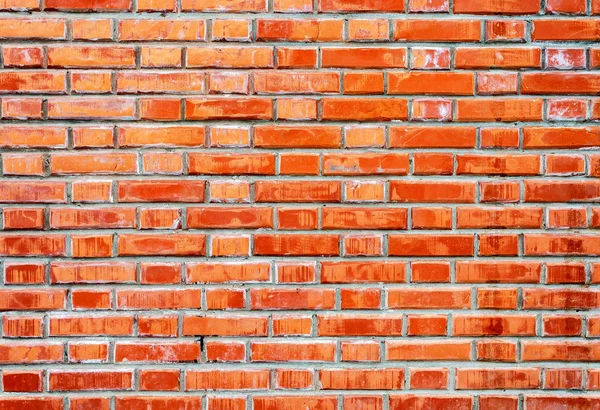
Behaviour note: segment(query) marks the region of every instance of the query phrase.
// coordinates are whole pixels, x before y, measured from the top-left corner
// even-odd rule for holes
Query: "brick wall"
[[[600,117],[600,0],[303,0],[0,0],[0,156],[0,257],[0,410],[468,410],[600,409],[600,233],[600,127],[594,124]]]

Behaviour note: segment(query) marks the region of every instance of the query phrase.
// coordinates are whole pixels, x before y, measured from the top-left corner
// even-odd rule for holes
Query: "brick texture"
[[[0,410],[501,410],[600,409],[600,91],[600,0],[0,0]]]

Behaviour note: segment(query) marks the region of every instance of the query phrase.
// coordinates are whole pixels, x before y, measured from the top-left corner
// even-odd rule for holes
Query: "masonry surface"
[[[600,410],[600,125],[600,0],[143,0],[0,0],[0,317],[0,410]]]

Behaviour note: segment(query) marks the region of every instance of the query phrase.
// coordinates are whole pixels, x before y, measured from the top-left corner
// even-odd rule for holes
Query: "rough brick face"
[[[503,410],[600,409],[600,157],[600,0],[33,0],[0,0],[0,410]]]

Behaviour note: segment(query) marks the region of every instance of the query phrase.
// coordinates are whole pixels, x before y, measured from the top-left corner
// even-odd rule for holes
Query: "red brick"
[[[401,40],[431,42],[467,42],[480,41],[481,34],[481,29],[479,21],[475,20],[455,20],[451,21],[441,19],[437,20],[429,19],[401,19],[394,22],[394,40]]]
[[[31,72],[4,71],[0,77],[0,90],[4,93],[13,93],[32,94],[43,93],[60,94],[65,92],[66,86],[66,74],[57,72],[49,72],[45,73]]]
[[[177,336],[178,332],[177,326],[178,324],[178,320],[177,316],[146,316],[138,315],[138,334],[141,336],[171,337]]]
[[[326,261],[322,263],[322,281],[325,283],[353,283],[382,282],[388,283],[403,282],[405,279],[405,263],[389,261],[387,262],[357,262],[349,261],[340,262]]]
[[[415,408],[428,408],[435,409],[435,408],[451,410],[465,410],[472,408],[473,398],[465,396],[418,396],[410,394],[408,395],[394,396],[390,396],[390,410],[399,410],[412,407]]]
[[[69,361],[72,363],[108,363],[108,343],[70,343],[68,347]]]
[[[251,345],[251,351],[252,361],[259,362],[286,362],[290,361],[311,362],[328,362],[334,360],[335,346],[332,342],[306,343],[297,343],[299,342],[287,343],[253,342]]]
[[[31,38],[64,40],[66,37],[66,19],[14,18],[4,18],[1,25],[0,36],[4,38]],[[50,0],[50,2],[64,1],[66,0]],[[51,7],[47,3],[46,7]]]
[[[522,75],[521,80],[521,93],[527,94],[594,94],[593,90],[597,87],[598,82],[600,78],[594,74],[590,73],[567,73],[544,72],[542,73],[527,73]],[[552,87],[548,86],[548,83],[552,83]]]
[[[323,235],[315,236],[291,234],[281,235],[257,234],[254,237],[254,255],[271,256],[282,256],[286,255],[305,256],[316,256],[320,255],[327,256],[339,255],[339,235]]]
[[[471,353],[471,343],[462,341],[434,341],[413,340],[409,341],[386,341],[385,346],[387,360],[402,361],[443,361],[447,360],[460,361],[469,361]]]
[[[512,342],[507,342],[499,340],[490,340],[488,341],[481,341],[477,342],[477,360],[480,361],[509,362],[516,362],[517,354],[517,350],[516,343]]]
[[[456,269],[456,282],[481,283],[540,283],[542,267],[540,263],[532,262],[479,262],[475,261],[469,262],[457,262]]]
[[[255,146],[265,148],[287,148],[292,147],[315,148],[338,148],[341,144],[341,129],[338,127],[313,127],[287,126],[274,127],[272,126],[257,126],[254,130],[254,142]]]
[[[490,100],[464,99],[458,101],[457,106],[456,117],[458,121],[481,122],[491,121],[502,122],[527,121],[538,121],[542,119],[543,101],[540,99],[498,99]]]
[[[213,342],[207,342],[206,349],[208,361],[215,362],[244,362],[246,359],[246,353],[245,344],[241,342],[221,342],[215,341]]]
[[[455,51],[455,67],[463,69],[479,69],[502,68],[506,69],[531,68],[541,68],[541,50],[537,48],[457,48]]]
[[[64,399],[61,397],[33,397],[29,398],[19,397],[4,397],[0,399],[0,406],[2,406],[3,410],[63,410],[63,405]]]
[[[478,288],[477,293],[477,305],[479,309],[502,309],[513,310],[517,308],[518,300],[517,288],[511,289],[481,288]]]
[[[472,256],[474,251],[473,249],[474,239],[471,235],[437,235],[395,234],[389,236],[389,254],[396,256]]]
[[[269,387],[269,370],[197,370],[199,371],[190,370],[186,372],[186,378],[185,387],[186,391],[205,390],[248,390],[265,389]]]
[[[410,68],[417,69],[425,69],[429,70],[442,69],[449,69],[451,60],[450,49],[446,48],[435,48],[415,47],[411,49],[411,57]],[[415,0],[418,1],[422,0]]]
[[[447,317],[442,315],[408,315],[407,320],[408,318],[407,334],[410,336],[445,336],[447,333]]]
[[[322,66],[325,68],[333,68],[337,67],[348,68],[402,68],[406,67],[406,49],[398,48],[323,48],[321,52],[322,58]]]
[[[476,129],[471,127],[453,127],[449,128],[429,127],[390,127],[390,147],[395,148],[475,148]]]
[[[160,371],[146,370],[139,371],[140,383],[140,390],[151,391],[157,390],[164,391],[178,391],[180,383],[180,372],[177,370],[164,370]]]
[[[479,406],[481,410],[491,410],[495,409],[510,410],[517,410],[519,405],[519,398],[515,396],[499,396],[479,396]]]
[[[339,202],[341,199],[341,187],[339,182],[322,181],[288,181],[290,182],[264,180],[255,182],[255,197],[257,202]]]
[[[350,120],[357,121],[383,121],[404,120],[408,119],[408,107],[407,100],[392,98],[379,98],[361,99],[347,98],[343,99],[339,98],[324,98],[322,102],[322,117],[324,120],[341,121],[346,121]]]
[[[239,12],[255,12],[266,11],[266,0],[233,0],[228,2],[224,5],[218,0],[182,0],[181,6],[183,11],[216,11]]]
[[[49,334],[53,336],[69,336],[84,335],[88,336],[99,335],[124,336],[133,334],[133,318],[128,316],[112,316],[102,316],[98,317],[86,316],[70,316],[51,318],[49,326]]]
[[[479,389],[483,388],[506,389],[525,389],[540,388],[540,383],[541,373],[539,369],[531,368],[522,368],[520,369],[458,369],[456,379],[457,389]]]
[[[143,396],[139,397],[131,396],[125,396],[121,397],[117,397],[115,401],[116,407],[114,408],[118,410],[133,409],[157,409],[164,408],[181,409],[198,410],[201,408],[202,402],[200,397],[161,397]]]
[[[85,11],[131,11],[131,0],[115,0],[107,1],[85,0],[81,1],[75,0],[48,0],[45,4],[45,9],[56,10]]]
[[[459,72],[455,73],[433,72],[407,72],[405,73],[390,73],[388,76],[388,92],[391,94],[424,94],[457,95],[472,95],[474,86],[474,75],[471,73],[463,73]]]
[[[2,320],[2,324],[4,331],[4,336],[7,338],[38,338],[42,337],[43,326],[42,317],[24,316],[11,316],[5,315]]]
[[[373,361],[379,361],[381,356],[379,343],[374,341],[358,342],[353,342],[350,341],[341,343],[342,361],[358,362]]]
[[[121,310],[171,309],[188,308],[200,308],[201,293],[199,289],[179,289],[170,291],[150,290],[139,291],[119,290],[117,293],[117,307]]]
[[[353,0],[349,1],[341,0],[319,0],[319,10],[325,12],[364,12],[368,11],[379,12],[404,12],[404,2],[397,0],[388,1],[380,0]]]
[[[188,58],[187,63],[189,67],[204,68],[269,68],[273,67],[273,51],[272,47],[248,47],[244,48],[222,47],[217,48],[213,47],[190,47],[188,50]]]
[[[163,343],[153,343],[149,344],[118,342],[115,345],[115,362],[150,362],[154,363],[177,362],[198,362],[200,355],[200,344],[193,342]]]
[[[153,20],[146,19],[142,20],[119,20],[119,41],[125,41],[203,41],[205,38],[205,22],[202,20]]]
[[[515,336],[519,335],[526,336],[535,336],[536,324],[535,316],[530,315],[512,316],[506,315],[500,316],[484,315],[486,316],[468,315],[454,316],[453,329],[453,334],[464,336],[468,335],[477,336]]]
[[[106,371],[98,372],[82,371],[78,372],[70,371],[51,371],[49,378],[49,390],[54,391],[70,391],[93,390],[131,390],[133,386],[133,373],[130,371]]]
[[[297,72],[290,71],[280,72],[274,72],[254,72],[252,75],[255,92],[259,94],[308,94],[339,93],[339,74],[335,73]]]
[[[230,99],[206,98],[204,99],[186,99],[185,103],[186,111],[186,120],[204,120],[235,119],[250,120],[254,119],[259,120],[268,120],[273,118],[273,105],[271,99],[262,98],[240,99]]]
[[[370,336],[401,335],[402,325],[402,317],[398,315],[346,315],[330,315],[318,315],[318,335],[323,336]]]
[[[314,409],[333,410],[337,408],[338,400],[336,396],[305,396],[291,396],[288,395],[284,396],[253,396],[253,409],[258,410],[291,410],[304,407],[310,409]]]
[[[339,390],[364,389],[368,390],[395,389],[402,389],[404,382],[404,369],[385,369],[356,369],[330,370],[328,369],[320,371],[321,387],[326,390],[330,389]]]
[[[390,200],[400,202],[419,202],[442,203],[468,203],[474,201],[475,191],[475,187],[472,183],[459,181],[435,182],[430,183],[417,181],[390,181]]]
[[[410,289],[397,288],[388,290],[388,307],[395,309],[468,309],[471,305],[471,296],[470,289],[466,288],[449,288],[441,290],[426,288]]]
[[[412,282],[449,282],[450,276],[450,265],[445,262],[414,261],[410,263],[411,266]]]
[[[240,336],[247,335],[266,336],[267,332],[268,318],[265,316],[232,316],[231,315],[218,317],[187,316],[183,318],[183,335],[189,336],[192,335],[207,335],[230,336]]]
[[[509,0],[499,3],[492,0],[457,0],[454,6],[454,12],[457,13],[482,14],[536,14],[540,9],[540,5],[534,2],[522,2],[515,0]]]
[[[487,41],[501,42],[508,41],[523,41],[525,38],[525,33],[526,29],[524,21],[514,20],[488,20],[485,22],[486,38]]]
[[[41,392],[43,387],[43,380],[42,382],[43,373],[39,371],[15,371],[5,370],[2,374],[2,380],[4,392],[31,392],[29,393]]]
[[[462,228],[542,228],[543,209],[539,208],[481,208],[459,207],[457,210],[457,227]]]
[[[103,47],[69,46],[52,46],[47,50],[48,64],[49,67],[99,68],[107,68],[111,67],[118,68],[134,68],[135,64],[136,52],[134,48],[128,47],[113,47],[115,48]]]
[[[448,385],[449,372],[448,369],[410,369],[410,389],[431,389],[435,390],[440,389],[447,389]]]

